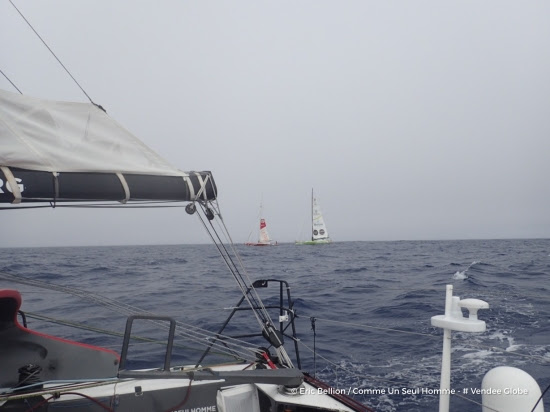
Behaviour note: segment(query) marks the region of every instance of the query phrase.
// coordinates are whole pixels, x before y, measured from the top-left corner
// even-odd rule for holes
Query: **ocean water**
[[[378,411],[436,411],[439,397],[430,393],[438,389],[443,332],[431,326],[430,317],[444,313],[445,285],[453,285],[455,297],[483,299],[489,303],[490,309],[480,311],[479,317],[487,322],[487,332],[472,334],[453,332],[451,387],[460,394],[451,397],[451,411],[481,411],[481,396],[470,393],[481,386],[481,379],[490,368],[503,365],[516,366],[530,373],[544,390],[550,383],[550,239],[495,240],[344,242],[312,247],[289,244],[260,248],[237,246],[248,276],[252,279],[281,279],[290,284],[294,305],[302,368],[342,391],[350,391],[355,398]],[[241,296],[235,282],[214,245],[161,245],[157,246],[38,248],[0,249],[0,288],[17,288],[23,295],[22,309],[27,312],[29,328],[120,351],[122,338],[105,332],[123,332],[127,312],[140,308],[157,314],[172,316],[181,322],[216,332]],[[159,367],[163,362],[164,346],[153,343],[136,343],[131,346],[130,364],[136,367]],[[197,343],[177,339],[173,363],[195,363],[202,352]],[[250,312],[237,313],[227,332],[257,331],[258,325]],[[138,332],[152,339],[163,339],[167,331],[145,324]],[[276,285],[260,292],[265,304],[276,303],[279,291]],[[85,330],[51,322],[49,318],[85,325]],[[550,410],[550,390],[544,400],[545,409]],[[31,281],[49,285],[47,289],[26,283]],[[315,320],[315,337],[312,328],[312,316]],[[256,339],[254,344],[267,345]]]

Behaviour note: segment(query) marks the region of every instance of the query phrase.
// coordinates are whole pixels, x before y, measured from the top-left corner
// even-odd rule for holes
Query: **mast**
[[[314,194],[313,189],[312,187],[311,194],[311,240],[314,241],[314,229],[313,225],[314,219]]]

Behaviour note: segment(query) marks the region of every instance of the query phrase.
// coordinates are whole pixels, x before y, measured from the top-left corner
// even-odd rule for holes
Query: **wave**
[[[463,271],[459,271],[455,272],[455,273],[452,278],[455,280],[464,280],[468,277],[466,273],[467,271],[465,270]]]
[[[334,273],[339,273],[348,274],[365,272],[369,269],[366,267],[360,267],[358,268],[339,268],[334,270]]]
[[[461,271],[456,271],[452,277],[455,280],[465,280],[469,278],[468,272],[474,268],[477,264],[477,267],[485,265],[484,263],[477,261],[473,261],[473,262],[469,264],[467,268]],[[457,266],[458,264],[451,263],[451,266]]]

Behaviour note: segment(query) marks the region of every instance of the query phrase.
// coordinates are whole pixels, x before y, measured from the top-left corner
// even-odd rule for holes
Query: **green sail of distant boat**
[[[311,203],[311,239],[304,241],[297,241],[296,244],[303,245],[310,245],[325,244],[332,243],[326,226],[318,200],[315,196],[312,188]]]

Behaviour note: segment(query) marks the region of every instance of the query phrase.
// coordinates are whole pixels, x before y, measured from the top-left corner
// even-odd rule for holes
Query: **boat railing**
[[[173,318],[165,316],[147,315],[132,315],[127,318],[119,366],[119,376],[126,374],[128,372],[126,369],[127,359],[132,332],[132,328],[135,320],[162,321],[169,322],[170,325],[168,333],[168,341],[167,339],[163,371],[166,372],[170,372],[171,359],[175,333],[176,322]]]

